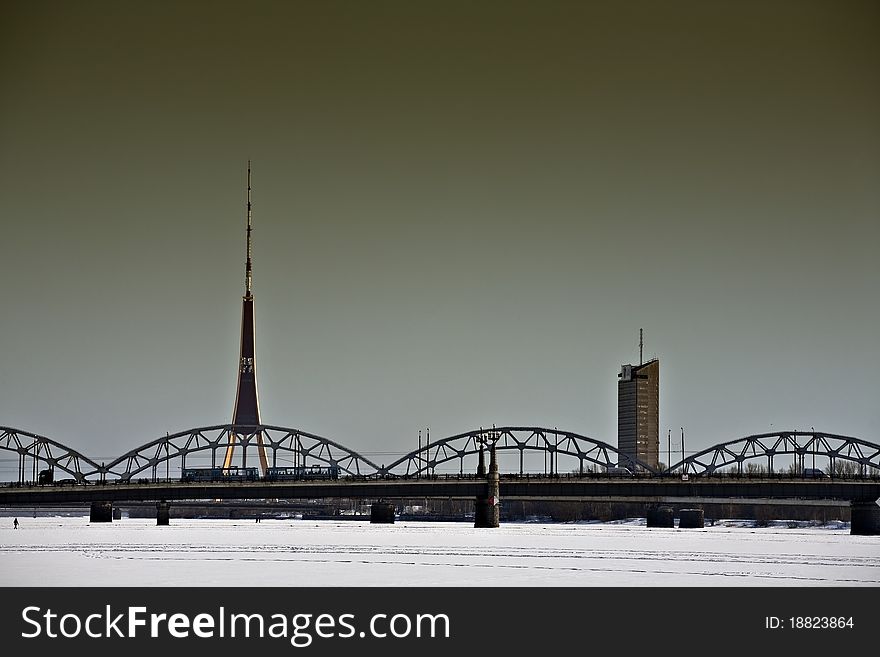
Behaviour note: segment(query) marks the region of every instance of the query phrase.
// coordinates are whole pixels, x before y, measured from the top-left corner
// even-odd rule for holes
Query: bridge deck
[[[140,483],[112,483],[62,486],[0,487],[0,506],[19,506],[100,501],[130,501],[244,499],[395,499],[410,498],[465,499],[486,493],[487,483],[474,479],[394,479],[386,479],[279,482],[190,483],[176,482]],[[546,499],[621,500],[661,500],[666,498],[741,499],[747,498],[764,499],[838,500],[872,502],[880,497],[880,480],[816,480],[780,479],[754,480],[693,478],[689,481],[671,478],[624,479],[567,478],[502,478],[500,496],[508,500]]]

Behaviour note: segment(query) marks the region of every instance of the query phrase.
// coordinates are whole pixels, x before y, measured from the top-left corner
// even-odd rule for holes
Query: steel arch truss
[[[338,467],[340,474],[359,475],[374,473],[379,468],[374,463],[357,453],[331,440],[295,429],[266,425],[247,427],[232,425],[216,425],[208,427],[196,428],[160,438],[135,449],[120,457],[107,466],[108,473],[124,481],[137,477],[156,479],[162,465],[167,467],[172,460],[179,459],[181,472],[186,466],[187,456],[196,455],[203,460],[210,455],[210,467],[221,467],[231,435],[235,438],[236,460],[241,459],[242,467],[246,467],[249,451],[253,459],[252,463],[257,464],[256,451],[260,439],[266,452],[270,468],[280,465],[279,455],[290,458],[283,465],[313,465],[324,464]]]
[[[742,473],[743,463],[754,459],[766,460],[766,471],[774,472],[774,457],[778,455],[791,455],[795,457],[794,463],[803,469],[807,455],[828,458],[832,472],[837,461],[847,461],[857,464],[861,475],[866,474],[869,468],[880,469],[880,445],[856,438],[819,432],[804,432],[794,431],[749,436],[713,446],[688,457],[667,469],[664,474],[679,472],[697,474],[711,474],[724,468],[735,467],[738,473]]]
[[[32,481],[37,482],[41,463],[45,463],[52,470],[60,470],[69,474],[78,482],[84,482],[86,477],[99,473],[101,469],[98,464],[76,451],[48,438],[9,427],[0,427],[0,449],[18,453],[18,482]],[[31,476],[29,480],[27,463],[31,460]]]
[[[437,466],[458,460],[460,473],[464,473],[464,461],[466,457],[478,454],[481,446],[495,445],[497,451],[518,451],[520,456],[520,474],[523,474],[523,456],[526,451],[544,452],[548,454],[551,474],[558,473],[558,455],[576,458],[580,474],[585,473],[585,463],[606,469],[617,467],[627,467],[633,472],[640,471],[656,473],[655,469],[639,460],[634,460],[607,443],[567,431],[537,427],[494,427],[489,430],[481,429],[445,438],[429,444],[402,457],[387,467],[378,469],[380,475],[414,476],[431,474]]]

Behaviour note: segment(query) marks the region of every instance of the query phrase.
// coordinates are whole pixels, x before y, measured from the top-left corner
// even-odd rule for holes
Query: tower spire
[[[247,247],[245,289],[245,294],[243,298],[240,353],[237,390],[232,423],[237,428],[230,432],[223,467],[228,468],[232,467],[236,443],[241,441],[241,467],[246,467],[247,461],[248,442],[244,439],[261,424],[258,399],[256,375],[254,314],[254,299],[252,293],[252,252],[251,237],[252,227],[251,204],[251,166],[248,160],[247,187]],[[268,464],[262,433],[256,431],[256,446],[262,473],[266,472]]]
[[[246,259],[245,296],[249,298],[252,296],[252,248],[251,244],[252,222],[251,199],[251,163],[248,159],[247,180],[247,244]]]

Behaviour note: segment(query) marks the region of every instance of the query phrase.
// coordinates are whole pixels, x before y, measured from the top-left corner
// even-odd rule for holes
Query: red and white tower
[[[236,444],[244,436],[251,435],[254,428],[261,424],[260,419],[256,374],[254,317],[254,298],[252,292],[252,219],[251,194],[251,168],[249,160],[247,174],[247,243],[245,277],[245,293],[243,297],[240,351],[237,391],[232,421],[237,430],[230,432],[223,468],[231,468]],[[256,433],[256,439],[261,471],[264,475],[268,465],[262,434]],[[242,448],[242,468],[246,465],[246,450]]]

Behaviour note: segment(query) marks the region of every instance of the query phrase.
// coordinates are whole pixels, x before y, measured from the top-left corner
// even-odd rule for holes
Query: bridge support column
[[[157,503],[156,507],[157,509],[157,526],[166,526],[170,524],[170,504],[164,500]]]
[[[474,528],[484,528],[491,527],[490,519],[488,497],[481,495],[476,497],[474,505],[475,516],[474,517]]]
[[[704,513],[703,509],[681,509],[679,513],[680,514],[679,529],[700,528],[704,528]]]
[[[474,528],[482,528],[487,527],[489,523],[488,516],[488,494],[478,494],[475,499],[474,511],[475,509],[474,524]],[[476,473],[477,477],[485,477],[486,473],[484,447],[482,441],[480,444],[479,459]]]
[[[647,527],[653,527],[674,528],[674,513],[672,507],[657,507],[659,508],[648,509],[647,514],[646,523]]]
[[[851,502],[851,535],[880,535],[880,507],[874,502],[854,502]]]
[[[370,520],[370,524],[393,524],[395,520],[395,510],[393,504],[380,501],[379,502],[375,502],[371,505]]]
[[[90,506],[90,523],[107,522],[112,522],[113,518],[113,510],[111,502],[92,502]]]
[[[484,451],[481,444],[477,476],[487,476],[487,490],[485,495],[477,495],[475,499],[475,517],[474,528],[496,528],[500,526],[499,487],[499,476],[494,443],[490,450],[490,467],[487,475],[485,465]]]
[[[500,526],[500,479],[496,454],[495,443],[490,449],[490,462],[488,478],[488,497],[487,504],[488,508],[487,517],[488,522],[487,527],[496,528]]]

